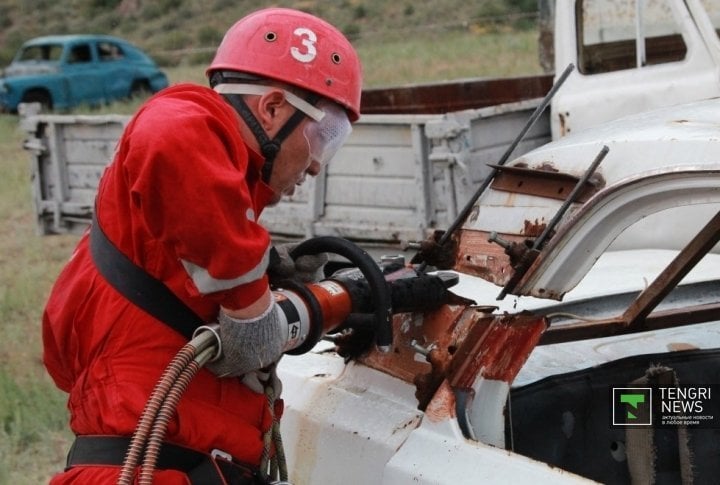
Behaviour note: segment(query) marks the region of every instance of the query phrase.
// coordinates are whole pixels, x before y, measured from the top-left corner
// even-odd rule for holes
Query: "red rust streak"
[[[444,381],[438,389],[425,411],[425,415],[432,423],[454,418],[457,415],[455,409],[456,405],[454,393],[446,381]]]
[[[493,317],[480,322],[471,330],[452,363],[448,377],[451,385],[460,388],[470,388],[480,374],[487,379],[500,380],[511,383],[539,341],[547,326],[545,318],[526,315],[518,315],[510,317]]]

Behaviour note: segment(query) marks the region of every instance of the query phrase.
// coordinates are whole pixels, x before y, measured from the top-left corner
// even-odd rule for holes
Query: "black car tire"
[[[140,99],[146,97],[152,93],[152,91],[147,81],[145,80],[135,80],[132,84],[129,95],[130,99]]]
[[[46,91],[38,89],[33,89],[25,93],[22,99],[22,103],[34,103],[32,102],[40,103],[43,113],[52,110],[53,103],[51,95]]]

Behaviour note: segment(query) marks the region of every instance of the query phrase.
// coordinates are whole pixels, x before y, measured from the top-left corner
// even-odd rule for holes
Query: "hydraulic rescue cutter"
[[[306,284],[291,280],[272,283],[274,294],[282,319],[288,330],[283,353],[296,355],[308,352],[321,340],[327,336],[336,343],[338,353],[348,359],[357,358],[372,352],[388,355],[393,348],[394,327],[393,315],[430,311],[450,303],[469,305],[470,301],[447,290],[458,282],[457,274],[450,272],[426,273],[404,263],[402,259],[390,258],[380,263],[373,260],[368,253],[346,239],[331,237],[318,237],[299,244],[290,254],[295,259],[304,255],[324,253],[336,254],[350,261],[319,282]],[[132,438],[118,483],[132,483],[134,471],[143,455],[141,483],[150,483],[166,430],[181,397],[192,379],[202,366],[220,357],[222,352],[215,324],[200,327],[190,342],[184,346],[168,366],[149,399]],[[286,479],[286,470],[280,465],[280,480]],[[276,453],[281,455],[281,441],[275,443]],[[268,396],[271,402],[275,396]]]

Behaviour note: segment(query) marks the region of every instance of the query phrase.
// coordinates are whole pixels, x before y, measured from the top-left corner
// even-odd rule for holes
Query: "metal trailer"
[[[495,162],[536,107],[540,97],[550,86],[550,76],[504,80],[506,90],[511,85],[515,95],[526,98],[512,103],[440,114],[367,114],[355,125],[349,140],[323,172],[298,189],[294,195],[263,213],[262,222],[273,234],[292,238],[319,235],[342,235],[350,238],[380,241],[395,241],[422,237],[428,229],[447,225],[474,186],[488,174],[487,164]],[[105,167],[111,161],[117,141],[130,117],[114,115],[97,116],[43,115],[25,117],[23,127],[31,135],[24,145],[32,154],[33,187],[40,234],[81,232],[90,221],[96,187]],[[547,115],[517,149],[524,152],[551,140]],[[469,81],[433,87],[434,93],[451,94],[450,90],[481,93],[489,81]],[[463,103],[474,105],[475,99],[464,98]],[[378,103],[387,101],[378,96]],[[419,87],[407,89],[417,92]],[[372,107],[377,112],[383,107]]]

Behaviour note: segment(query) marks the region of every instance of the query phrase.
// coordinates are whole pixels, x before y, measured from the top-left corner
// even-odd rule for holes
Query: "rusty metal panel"
[[[365,89],[362,96],[361,113],[366,114],[438,114],[510,103],[542,97],[552,87],[552,75],[543,75],[511,78],[461,80],[456,82],[429,84],[388,88]]]
[[[497,167],[499,172],[491,185],[493,189],[516,193],[525,194],[560,200],[565,200],[580,179],[576,176],[559,172],[549,163],[547,166],[536,169],[531,169],[519,166],[511,166]],[[582,188],[576,199],[577,202],[584,202],[605,184],[599,176],[596,179]]]
[[[505,253],[504,248],[489,241],[489,233],[484,231],[466,230],[461,230],[458,239],[458,257],[454,269],[462,273],[477,276],[500,286],[504,286],[512,275],[512,267],[509,256]],[[503,234],[502,237],[510,241],[521,243],[525,238],[515,235]]]
[[[545,318],[532,315],[519,314],[510,316],[496,316],[492,319],[486,319],[473,327],[462,344],[456,352],[448,373],[448,380],[453,388],[470,389],[479,376],[496,381],[512,382],[539,341],[547,326]]]
[[[416,394],[421,410],[429,403],[443,382],[447,379],[452,387],[459,389],[470,389],[479,376],[489,379],[510,382],[517,374],[547,327],[547,320],[541,316],[523,315],[505,316],[491,315],[492,308],[455,305],[446,305],[437,310],[424,314],[401,314],[394,317],[394,347],[390,353],[381,353],[374,350],[360,359],[363,364],[389,374],[416,385]]]
[[[366,365],[394,376],[416,385],[416,394],[420,408],[424,408],[436,392],[438,387],[445,378],[448,367],[459,347],[477,321],[487,316],[487,309],[455,305],[445,305],[437,310],[426,314],[399,314],[394,317],[394,344],[392,352],[382,353],[373,350],[359,360]]]

